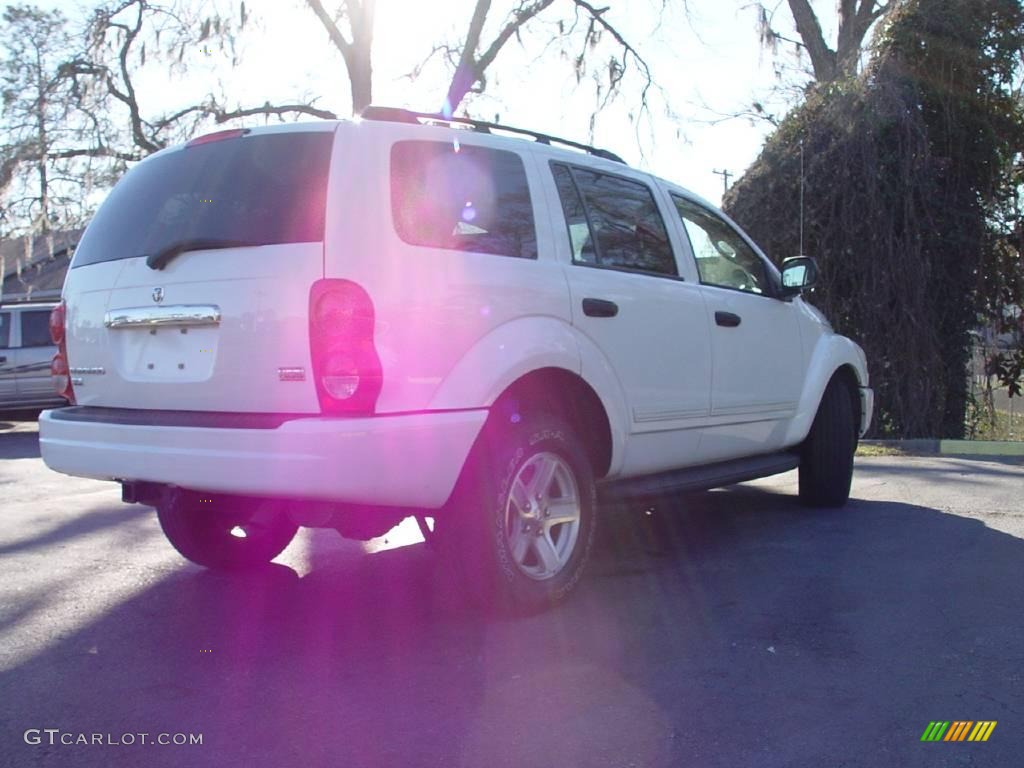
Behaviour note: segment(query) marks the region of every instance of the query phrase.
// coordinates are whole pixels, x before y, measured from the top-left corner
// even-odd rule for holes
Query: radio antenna
[[[804,255],[804,193],[805,183],[804,160],[804,141],[802,137],[800,140],[800,176],[799,199],[799,255]]]

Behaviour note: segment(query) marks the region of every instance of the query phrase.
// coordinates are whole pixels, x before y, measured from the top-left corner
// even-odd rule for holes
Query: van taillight
[[[54,356],[51,363],[51,375],[55,391],[61,396],[67,399],[71,404],[75,404],[75,398],[71,380],[66,347],[66,306],[63,300],[59,305],[52,310],[49,321],[49,328],[52,341],[58,346],[58,351]]]
[[[322,413],[373,413],[382,385],[382,366],[374,344],[375,319],[373,303],[365,290],[354,282],[342,279],[320,279],[311,288],[309,310],[311,356],[315,382]]]
[[[49,330],[52,342],[58,346],[65,342],[65,307],[63,302],[62,302],[52,310],[49,319]]]

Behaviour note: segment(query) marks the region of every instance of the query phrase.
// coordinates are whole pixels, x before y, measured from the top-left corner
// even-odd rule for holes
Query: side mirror
[[[814,285],[818,278],[818,268],[814,259],[806,256],[799,256],[785,259],[782,265],[781,275],[782,283],[782,298],[787,299],[800,294],[803,290]]]

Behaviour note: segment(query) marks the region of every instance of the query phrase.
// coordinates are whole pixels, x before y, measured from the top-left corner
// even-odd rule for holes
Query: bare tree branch
[[[92,30],[94,40],[97,44],[102,42],[108,29],[118,29],[125,33],[117,54],[120,84],[116,83],[112,72],[105,66],[93,66],[94,74],[101,74],[111,95],[128,108],[131,133],[133,142],[147,153],[151,153],[163,148],[162,144],[151,139],[144,130],[143,122],[128,60],[132,47],[142,28],[144,20],[144,14],[149,8],[148,0],[128,0],[111,10],[100,8],[95,13]],[[135,19],[132,25],[113,20],[120,14],[135,5]]]
[[[457,59],[453,76],[441,112],[452,115],[469,92],[484,92],[486,86],[486,74],[508,41],[514,36],[518,36],[525,25],[554,4],[554,0],[522,0],[501,26],[491,43],[485,46],[482,42],[483,32],[491,5],[490,0],[477,0],[463,42],[458,49],[449,45],[436,46],[424,62],[441,52],[450,60]],[[602,34],[607,34],[621,49],[621,55],[610,57],[603,70],[607,77],[607,89],[602,84],[602,80],[595,74],[598,91],[597,113],[617,95],[628,66],[633,63],[640,71],[644,80],[640,92],[640,113],[647,111],[648,93],[654,83],[648,62],[605,15],[609,8],[597,6],[586,0],[564,0],[574,11],[571,23],[559,21],[557,33],[553,39],[567,41],[574,38],[583,18],[587,24],[582,33],[581,50],[574,58],[578,79],[583,75],[584,65]]]
[[[276,115],[280,116],[291,113],[300,114],[305,114],[324,119],[337,119],[337,115],[329,110],[325,110],[304,104],[290,104],[274,106],[267,102],[262,107],[241,108],[230,111],[225,111],[218,107],[214,108],[212,113],[217,123],[223,123],[233,119],[256,115]]]
[[[555,0],[535,0],[529,3],[521,3],[512,13],[512,18],[505,23],[492,42],[482,54],[476,54],[480,47],[483,28],[491,5],[490,0],[477,0],[463,44],[461,54],[444,102],[440,111],[450,117],[458,107],[465,95],[477,84],[483,84],[486,70],[493,62],[502,48],[512,36],[517,34],[525,24],[551,5]]]
[[[15,147],[15,149],[5,156],[0,156],[0,195],[9,186],[18,167],[23,163],[32,162],[37,159],[38,153],[32,145],[26,143],[20,146]]]
[[[48,154],[48,159],[54,160],[67,159],[79,157],[103,157],[114,158],[126,161],[136,161],[141,159],[140,154],[120,151],[104,146],[98,146],[55,151]]]
[[[331,41],[347,61],[352,45],[343,35],[335,22],[327,12],[322,4],[319,0],[307,0],[307,4],[318,18],[327,33]]]
[[[488,48],[477,60],[477,66],[481,72],[485,71],[493,62],[504,45],[512,36],[518,34],[521,28],[531,19],[551,5],[554,0],[539,0],[528,6],[523,6],[514,13],[514,19],[505,25]]]

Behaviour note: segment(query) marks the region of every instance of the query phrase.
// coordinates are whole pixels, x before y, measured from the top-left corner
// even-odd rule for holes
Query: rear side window
[[[401,240],[412,245],[526,258],[537,258],[537,243],[532,204],[522,159],[514,152],[448,142],[402,141],[394,144],[391,151],[391,201],[395,229]]]
[[[11,312],[0,312],[0,349],[9,349],[11,318]]]
[[[21,344],[22,348],[31,347],[48,346],[52,345],[49,329],[49,311],[26,311],[21,314]]]
[[[77,249],[71,267],[155,254],[179,241],[197,239],[235,240],[254,245],[322,241],[329,162],[334,134],[330,132],[288,133],[241,136],[192,146],[146,160],[130,170],[115,187],[92,220]]]
[[[552,170],[562,203],[575,263],[677,277],[677,268],[665,225],[649,187],[642,183],[621,177],[560,164],[552,164]]]
[[[594,265],[598,263],[598,257],[583,203],[568,166],[556,165],[552,168],[568,230],[573,261],[575,263]]]

